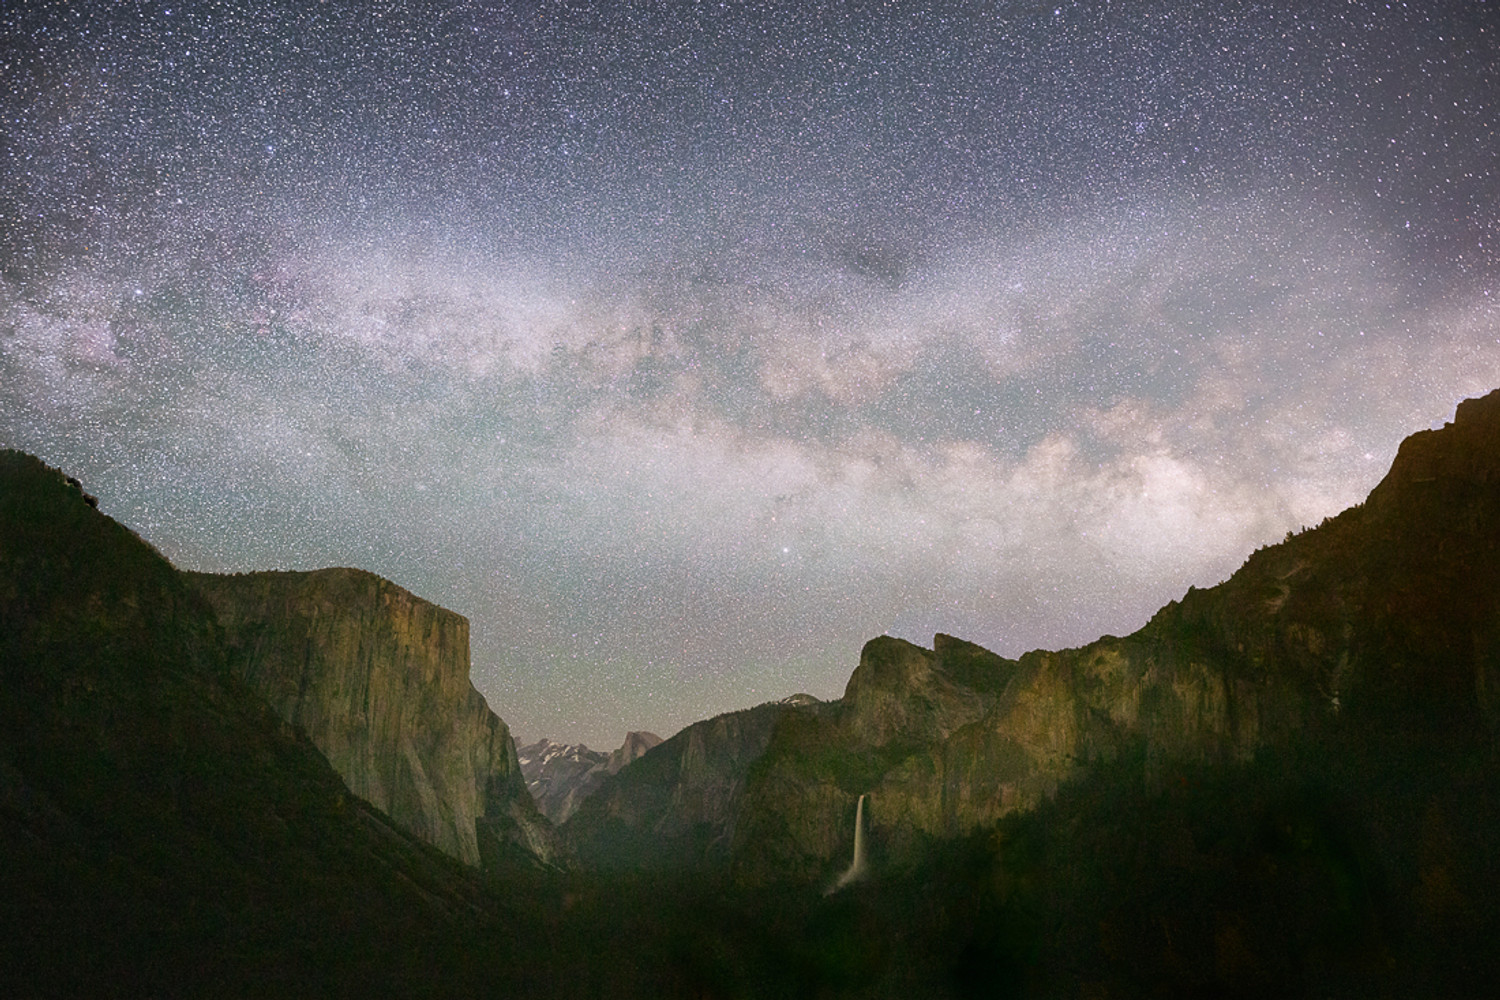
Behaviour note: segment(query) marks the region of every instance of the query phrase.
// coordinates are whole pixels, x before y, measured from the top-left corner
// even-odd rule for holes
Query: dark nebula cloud
[[[81,476],[103,505],[185,567],[217,570],[358,564],[471,617],[475,682],[516,731],[614,746],[628,727],[668,733],[696,718],[800,691],[836,696],[868,637],[955,632],[1008,654],[1133,630],[1161,603],[1226,576],[1253,548],[1356,502],[1380,477],[1405,433],[1449,418],[1457,400],[1498,386],[1500,18],[1493,3],[516,3],[22,3],[0,10],[0,439]]]

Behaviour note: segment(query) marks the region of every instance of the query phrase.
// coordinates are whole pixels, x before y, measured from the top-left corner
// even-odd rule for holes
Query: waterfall
[[[857,803],[855,822],[853,858],[850,866],[837,881],[830,892],[867,877],[867,869],[864,822],[863,815],[866,796],[861,794]]]
[[[865,835],[863,816],[866,796],[862,794],[858,799],[856,812],[854,838],[854,850],[852,863],[848,873],[851,878],[862,876],[866,872]]]

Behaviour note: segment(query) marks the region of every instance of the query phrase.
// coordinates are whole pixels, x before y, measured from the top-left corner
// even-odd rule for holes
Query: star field
[[[1009,655],[1133,630],[1164,602],[1226,577],[1254,548],[1363,499],[1407,432],[1448,419],[1457,400],[1499,386],[1500,18],[1493,3],[1147,3],[26,3],[0,10],[0,436],[81,478],[105,509],[187,568],[225,571],[357,564],[470,617],[475,683],[516,732],[615,747],[629,728],[668,734],[698,718],[801,691],[836,697],[868,637],[952,632]]]

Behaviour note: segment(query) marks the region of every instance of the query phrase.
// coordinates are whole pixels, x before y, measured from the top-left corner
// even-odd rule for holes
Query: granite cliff
[[[382,811],[351,794],[317,749],[229,670],[213,610],[163,557],[133,533],[99,512],[75,482],[28,455],[0,451],[0,970],[0,993],[10,996],[391,995],[474,992],[489,975],[468,976],[468,951],[496,925],[497,907],[474,872],[401,830]]]
[[[932,651],[886,636],[867,643],[842,699],[823,714],[781,718],[745,786],[733,854],[746,873],[823,876],[847,862],[855,801],[867,792],[869,826],[889,862],[915,858],[933,841],[960,837],[1049,800],[1061,785],[1125,757],[1137,760],[1142,779],[1154,787],[1184,768],[1244,764],[1263,754],[1381,739],[1467,739],[1488,745],[1500,721],[1500,392],[1460,404],[1453,423],[1406,439],[1389,473],[1363,504],[1254,554],[1228,581],[1165,606],[1144,628],[1126,638],[1105,637],[1080,649],[1032,652],[1010,661],[950,637],[937,636]]]
[[[211,605],[222,628],[230,669],[269,702],[281,718],[303,730],[355,793],[380,808],[403,828],[467,864],[488,866],[531,857],[548,864],[557,860],[555,836],[528,793],[509,730],[470,682],[468,620],[419,598],[391,582],[359,569],[329,569],[310,572],[269,572],[229,575],[186,573],[185,578]]]

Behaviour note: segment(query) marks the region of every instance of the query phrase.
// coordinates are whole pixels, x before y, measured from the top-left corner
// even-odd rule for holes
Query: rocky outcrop
[[[996,706],[1014,704],[1021,666],[963,640],[939,634],[931,650],[886,635],[867,642],[842,698],[818,713],[781,718],[745,792],[732,853],[738,865],[779,877],[810,878],[819,876],[832,858],[847,860],[859,795],[880,788],[887,810],[898,786],[910,793],[902,806],[928,816],[943,809],[945,782],[939,779],[936,751],[953,738],[958,746]],[[965,758],[977,772],[991,773],[990,761]],[[867,817],[875,817],[876,796],[867,801]]]
[[[600,868],[636,868],[695,867],[726,860],[732,840],[743,790],[753,764],[760,758],[778,721],[789,715],[816,715],[824,705],[807,694],[698,722],[653,748],[603,781],[559,830],[565,844],[582,863]]]
[[[272,572],[231,575],[187,574],[189,581],[213,608],[224,633],[230,669],[268,700],[280,717],[304,730],[354,792],[388,813],[404,829],[471,865],[500,863],[504,858],[530,856],[548,863],[557,857],[552,828],[537,812],[526,788],[509,730],[469,681],[468,621],[368,572],[350,569],[330,569],[304,573]]]
[[[663,742],[662,738],[654,733],[642,731],[632,731],[627,733],[623,745],[610,753],[605,763],[605,772],[610,775],[618,773],[623,767],[644,755],[648,751]]]
[[[596,791],[605,779],[662,742],[660,737],[648,732],[629,732],[621,747],[608,754],[592,750],[581,744],[560,744],[545,738],[517,749],[518,760],[527,786],[537,806],[554,825],[559,825],[571,816],[585,799]]]
[[[935,638],[933,651],[926,650],[900,639],[885,636],[869,641],[862,651],[859,664],[848,682],[842,702],[851,736],[860,742],[879,747],[897,739],[929,741],[945,739],[952,731],[981,717],[993,700],[994,693],[1013,665],[973,644],[941,634]]]
[[[867,644],[842,700],[816,719],[781,719],[745,793],[734,851],[737,865],[751,877],[827,875],[848,861],[855,801],[866,792],[869,829],[889,862],[916,856],[935,839],[958,836],[1044,802],[1065,783],[1126,755],[1138,760],[1148,786],[1188,767],[1243,764],[1267,752],[1393,738],[1489,741],[1500,724],[1500,402],[1500,392],[1460,404],[1453,424],[1406,439],[1389,474],[1362,505],[1253,555],[1231,579],[1209,590],[1191,589],[1131,637],[1105,637],[1081,649],[1031,652],[1013,662],[941,635],[930,651],[885,636]]]

